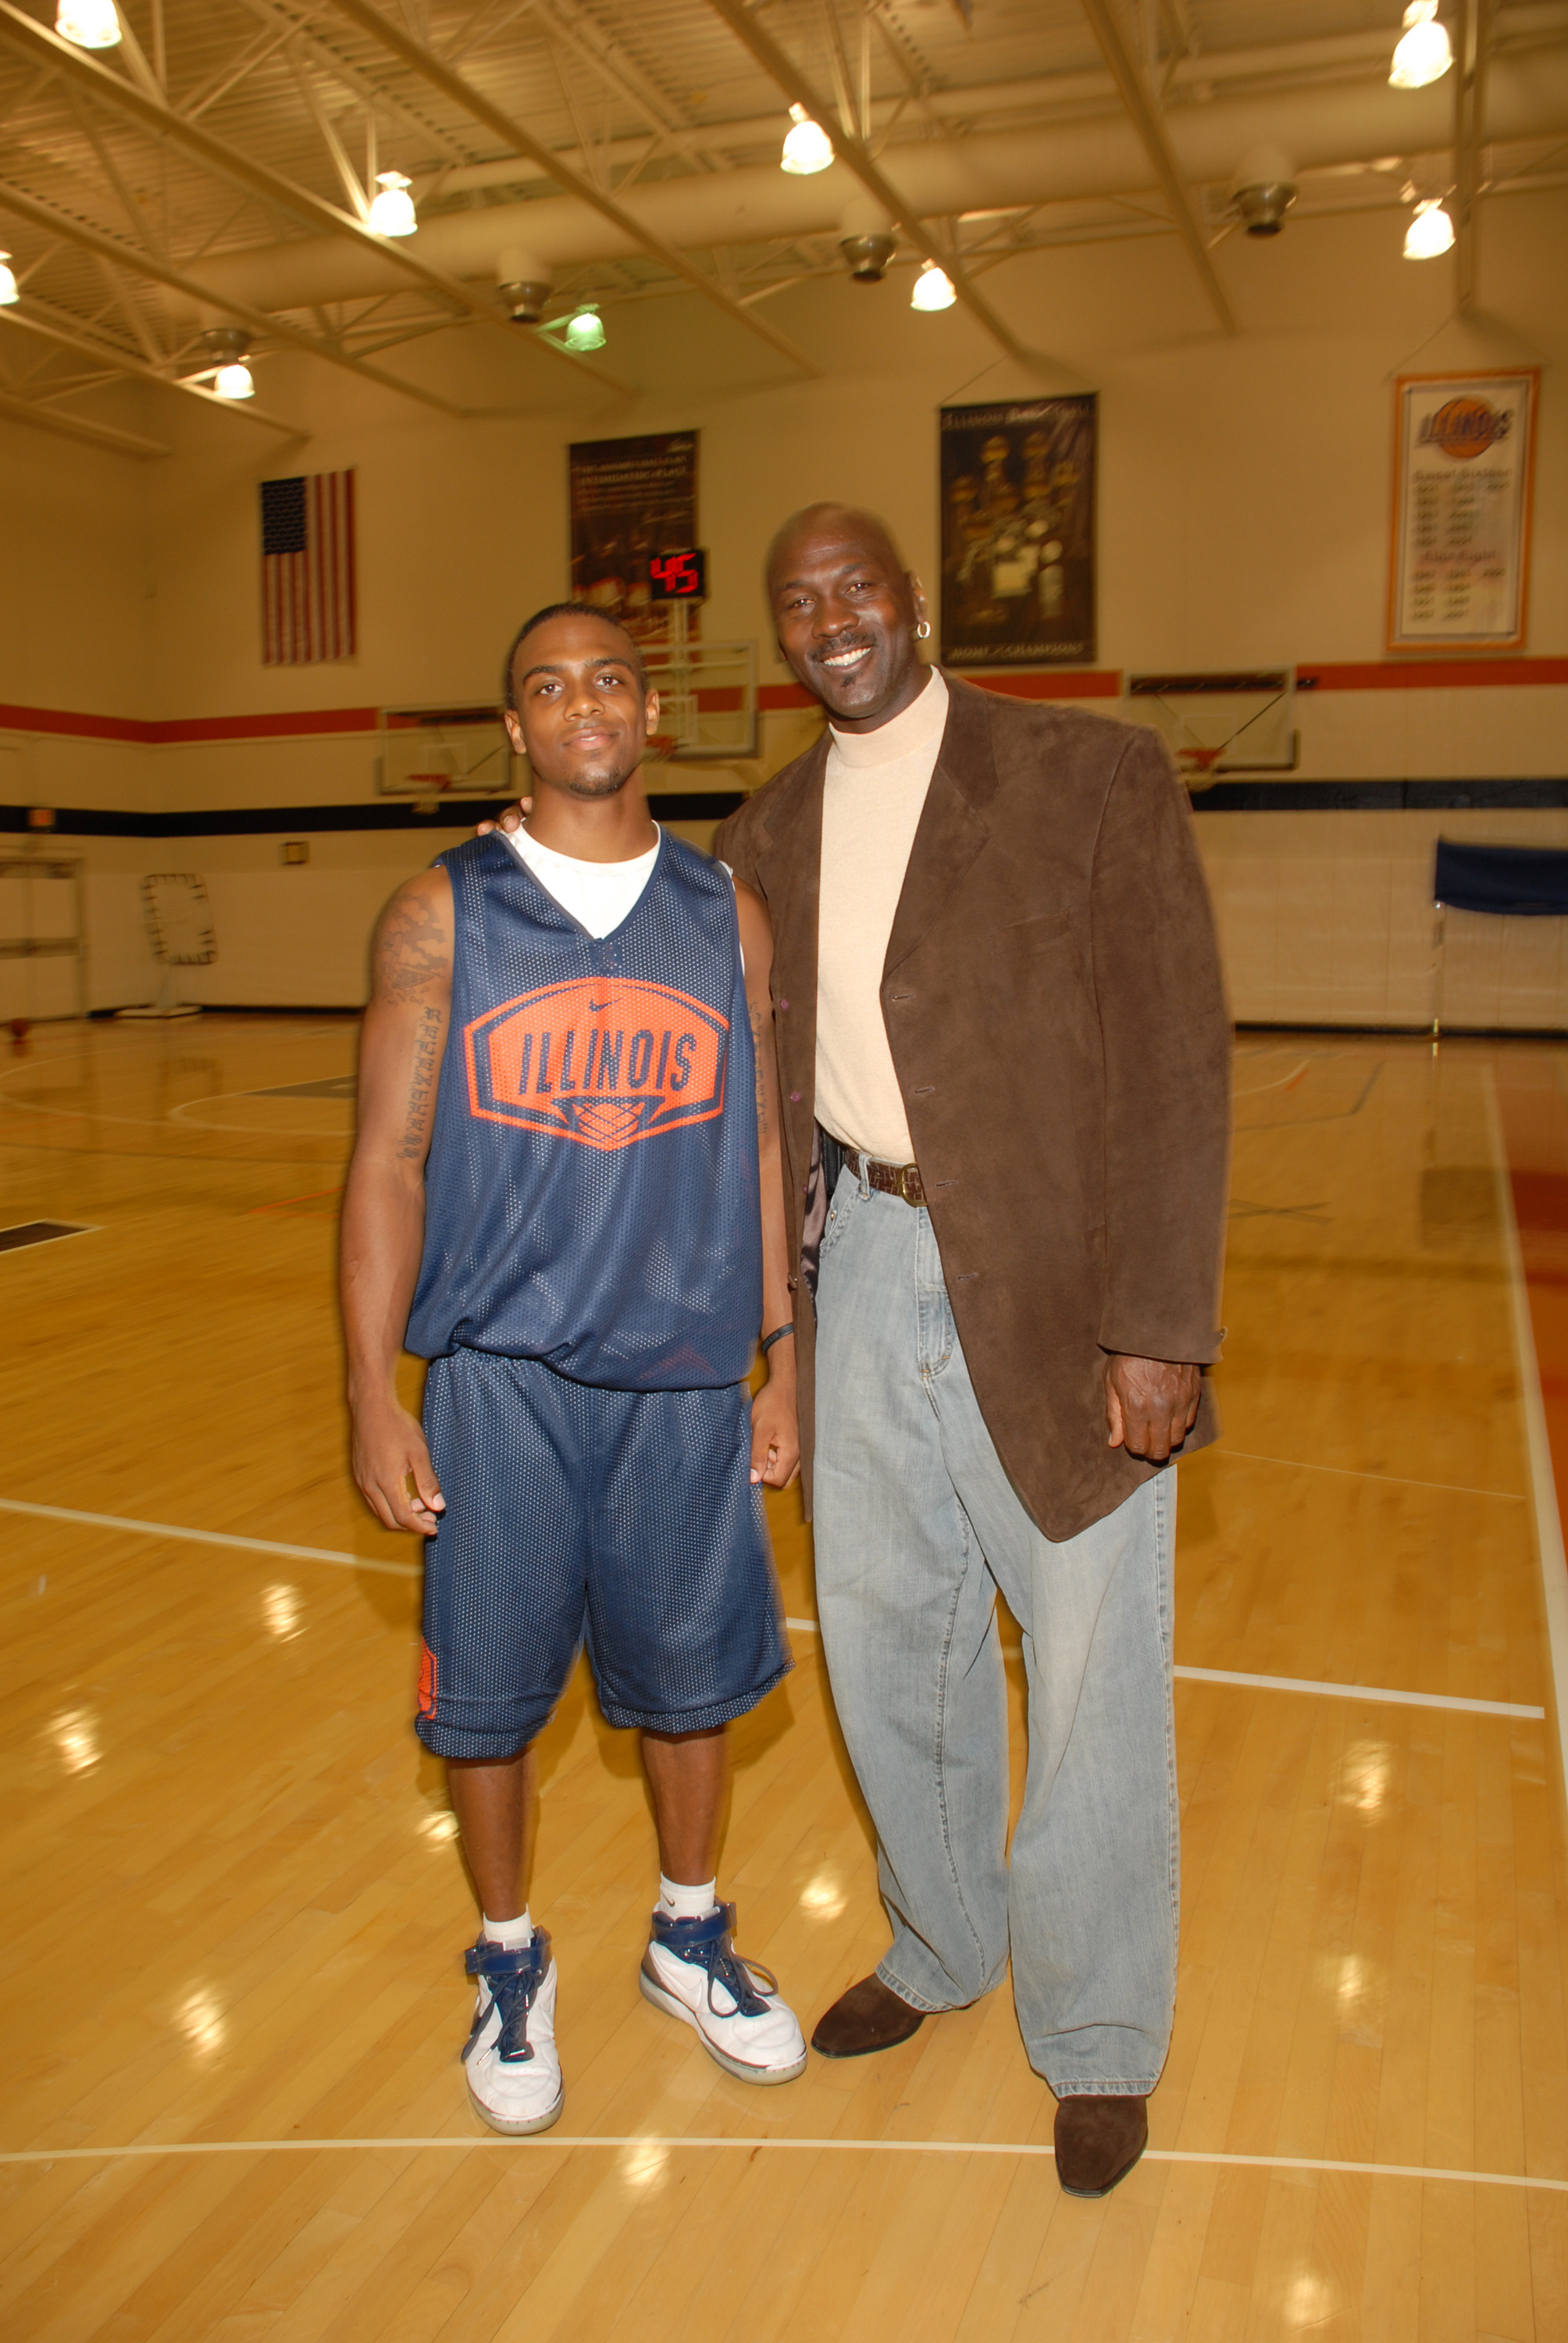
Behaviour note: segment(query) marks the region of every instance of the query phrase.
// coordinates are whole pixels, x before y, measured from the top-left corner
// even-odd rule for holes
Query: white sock
[[[659,1883],[659,1908],[665,1917],[677,1920],[704,1918],[716,1908],[716,1878],[697,1885],[677,1883],[661,1874]]]
[[[532,1940],[533,1926],[529,1910],[526,1906],[521,1915],[515,1918],[502,1921],[493,1921],[487,1916],[482,1918],[482,1934],[485,1938],[508,1950],[526,1949]]]

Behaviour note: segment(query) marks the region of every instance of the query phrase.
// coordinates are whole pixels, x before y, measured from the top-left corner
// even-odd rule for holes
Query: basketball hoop
[[[1293,722],[1295,680],[1293,669],[1129,675],[1125,686],[1130,715],[1163,734],[1181,775],[1195,789],[1205,789],[1221,774],[1244,771],[1282,772],[1295,769],[1298,742]]]
[[[517,794],[511,769],[515,759],[498,709],[490,705],[389,709],[381,710],[377,763],[377,785],[382,795],[412,797],[429,809],[449,797],[471,795],[501,798]]]
[[[755,644],[751,642],[695,642],[688,639],[642,645],[648,687],[660,698],[657,729],[648,741],[651,753],[664,762],[751,760],[759,754]],[[677,605],[675,618],[684,617],[684,607]]]

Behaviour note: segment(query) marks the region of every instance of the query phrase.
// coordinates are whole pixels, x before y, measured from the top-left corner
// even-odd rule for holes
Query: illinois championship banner
[[[1033,401],[940,409],[941,548],[940,634],[942,664],[957,669],[1092,663],[1096,658],[1095,531],[1097,397],[1091,393]]]
[[[1534,411],[1539,369],[1403,377],[1396,383],[1396,443],[1388,647],[1391,650],[1520,647],[1526,634]]]
[[[603,610],[640,638],[661,639],[668,631],[668,610],[650,602],[649,562],[659,554],[698,547],[697,474],[699,434],[689,431],[571,444],[568,450],[572,598]]]

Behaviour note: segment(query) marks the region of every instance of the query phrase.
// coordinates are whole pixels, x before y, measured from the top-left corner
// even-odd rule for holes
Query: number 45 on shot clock
[[[650,558],[648,567],[651,603],[698,602],[706,600],[707,577],[707,549],[688,548],[662,552]]]

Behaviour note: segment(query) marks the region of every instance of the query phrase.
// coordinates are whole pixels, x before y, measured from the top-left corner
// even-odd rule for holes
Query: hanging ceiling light
[[[604,326],[596,304],[584,303],[572,316],[565,327],[565,341],[568,348],[578,354],[597,351],[604,347],[607,338]]]
[[[406,176],[395,170],[377,174],[377,185],[379,191],[371,202],[367,224],[373,231],[389,237],[407,236],[416,233],[417,223],[414,204],[407,191],[411,183]]]
[[[255,396],[255,381],[245,361],[248,347],[248,335],[244,329],[231,327],[205,329],[200,341],[209,359],[213,393],[226,399],[245,399]]]
[[[829,168],[834,160],[834,152],[829,134],[798,104],[792,104],[789,109],[792,126],[784,140],[780,162],[782,171],[794,176],[809,176]]]
[[[12,256],[7,252],[0,251],[0,306],[14,306],[19,299],[19,289],[15,277],[8,264]]]
[[[62,37],[85,49],[103,49],[119,45],[123,35],[114,0],[58,0],[55,31]]]
[[[955,289],[949,277],[934,261],[927,260],[923,264],[911,290],[910,307],[918,312],[931,313],[944,310],[954,305],[957,297]]]
[[[509,246],[502,248],[497,256],[496,271],[500,298],[513,323],[532,327],[541,323],[554,287],[550,266],[534,254],[520,246]]]
[[[1419,89],[1440,79],[1452,67],[1452,55],[1447,29],[1436,20],[1438,0],[1411,0],[1402,18],[1405,28],[1393,54],[1389,80],[1392,86],[1403,89]]]
[[[1454,242],[1452,221],[1440,200],[1434,197],[1419,202],[1406,232],[1402,256],[1412,260],[1438,256],[1451,249]]]

